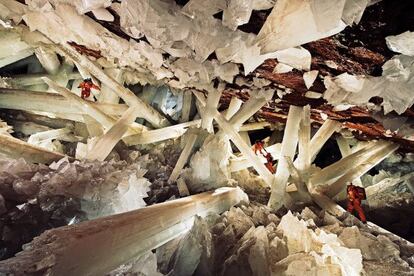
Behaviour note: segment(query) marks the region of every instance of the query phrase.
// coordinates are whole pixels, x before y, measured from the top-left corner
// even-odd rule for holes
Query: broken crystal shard
[[[253,5],[252,1],[248,0],[236,1],[238,0],[230,0],[226,2],[226,7],[223,12],[223,24],[232,30],[236,30],[238,26],[248,23],[253,9]]]
[[[359,24],[365,9],[370,1],[368,0],[346,0],[344,8],[342,15],[342,19],[346,24],[350,26],[354,24]]]
[[[208,2],[206,2],[202,0],[191,0],[183,7],[184,8],[180,11],[187,15],[191,17],[195,17],[199,14],[204,14],[210,16],[211,16],[217,13],[221,10],[225,9],[225,3],[222,2],[224,1],[218,0],[212,0]]]
[[[105,21],[111,22],[114,21],[114,17],[109,11],[104,8],[99,8],[97,9],[93,9],[92,12],[96,19],[100,20]]]
[[[109,216],[78,224],[62,227],[47,231],[34,240],[19,256],[0,262],[0,271],[8,273],[38,273],[47,269],[50,273],[58,275],[66,275],[68,271],[68,262],[71,254],[75,254],[78,258],[76,265],[70,267],[70,274],[79,275],[90,273],[100,275],[112,270],[131,259],[159,246],[187,231],[192,226],[195,214],[204,217],[210,212],[221,213],[243,200],[247,200],[247,195],[238,188],[223,188],[217,190],[155,205],[130,212]],[[94,242],[95,247],[87,247],[83,245]],[[117,246],[113,247],[115,238]]]
[[[281,150],[280,156],[288,157],[292,159],[295,154],[298,141],[299,124],[302,117],[303,108],[291,105],[289,111],[286,126],[284,133]],[[272,185],[271,194],[268,204],[269,207],[276,210],[282,207],[283,203],[282,199],[285,192],[286,185],[289,177],[288,165],[285,158],[281,158],[277,165],[275,179]]]
[[[311,0],[310,3],[311,10],[313,14],[318,33],[319,32],[328,32],[334,29],[340,25],[342,15],[346,0],[331,1],[327,0]]]
[[[256,10],[264,10],[269,9],[273,7],[276,1],[277,0],[253,0],[253,9]]]
[[[319,73],[319,71],[317,70],[311,70],[313,71],[306,72],[303,74],[303,78],[306,86],[308,89],[312,86],[317,77]]]
[[[299,0],[278,0],[271,13],[265,22],[257,37],[257,41],[261,48],[261,53],[268,53],[293,47],[309,42],[333,35],[343,30],[346,26],[341,20],[343,6],[345,1],[343,0],[332,3],[328,1],[318,0],[309,0],[305,1]],[[311,7],[322,7],[319,9],[314,9]]]
[[[141,208],[146,206],[146,202],[142,199],[148,197],[148,192],[150,191],[150,187],[151,183],[145,178],[143,176],[146,172],[146,170],[141,170],[143,171],[131,175],[126,179],[118,185],[117,189],[120,195],[119,199],[115,203],[113,208],[115,213],[122,213],[127,212]]]
[[[293,67],[290,66],[282,63],[278,63],[275,67],[273,71],[271,72],[275,73],[279,73],[280,74],[289,72],[293,70]]]
[[[264,226],[260,226],[255,229],[253,234],[256,240],[253,246],[251,246],[248,259],[251,268],[254,275],[258,275],[269,276],[271,275],[269,267],[268,257],[269,247],[269,241],[268,234]]]
[[[414,56],[414,32],[407,31],[403,33],[398,35],[392,36],[387,36],[386,38],[386,42],[389,49],[395,52],[410,56]]]
[[[347,247],[352,248],[356,248],[360,249],[365,260],[384,260],[390,258],[399,259],[399,254],[396,243],[395,244],[385,236],[381,235],[376,237],[367,233],[362,232],[355,226],[344,228],[342,232],[339,237]]]
[[[287,65],[299,70],[303,70],[308,71],[310,70],[311,62],[311,55],[309,51],[302,47],[297,47],[293,48],[289,48],[284,50],[277,51],[275,52],[275,56],[279,62]]]
[[[323,96],[329,103],[334,105],[343,104],[366,105],[371,98],[377,96],[383,98],[384,113],[386,114],[394,110],[399,114],[403,112],[414,103],[414,97],[411,91],[411,87],[414,80],[414,68],[413,57],[400,55],[394,57],[386,62],[383,66],[383,72],[381,77],[352,76],[345,73],[335,78],[326,77],[325,80],[326,91]]]

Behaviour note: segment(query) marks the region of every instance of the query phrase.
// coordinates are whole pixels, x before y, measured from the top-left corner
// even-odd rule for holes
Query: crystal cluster
[[[204,219],[196,219],[192,229],[185,235],[164,245],[156,250],[158,265],[162,273],[172,273],[172,275],[287,275],[301,273],[301,275],[314,275],[320,273],[330,275],[359,275],[364,272],[370,275],[384,272],[390,269],[395,273],[413,273],[413,264],[410,258],[413,249],[391,235],[378,232],[357,222],[350,216],[344,216],[338,219],[325,212],[307,208],[303,209],[301,213],[288,213],[279,217],[264,206],[252,204],[232,208],[219,217],[215,216]]]

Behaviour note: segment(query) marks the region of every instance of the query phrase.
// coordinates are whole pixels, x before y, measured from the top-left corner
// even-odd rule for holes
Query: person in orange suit
[[[347,196],[348,198],[347,211],[351,213],[352,214],[354,210],[356,211],[360,219],[363,223],[366,223],[366,218],[363,210],[361,204],[362,200],[366,199],[365,189],[361,187],[355,186],[351,183],[351,184],[347,186]]]
[[[84,99],[88,98],[89,97],[91,93],[91,89],[93,88],[94,89],[100,90],[100,87],[94,84],[93,83],[91,79],[85,79],[84,81],[79,84],[78,88],[81,88],[81,98]]]
[[[254,145],[254,151],[257,156],[257,154],[258,152],[264,156],[266,155],[264,154],[268,152],[264,149],[264,142],[260,140],[257,140]]]
[[[265,156],[265,157],[267,161],[265,164],[265,165],[269,171],[273,174],[276,172],[275,168],[273,166],[273,158],[271,154],[269,153],[268,152]]]

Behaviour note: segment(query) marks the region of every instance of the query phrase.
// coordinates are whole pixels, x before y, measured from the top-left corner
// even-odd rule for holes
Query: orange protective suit
[[[361,205],[361,201],[366,198],[365,194],[365,190],[361,187],[355,186],[351,184],[347,186],[347,196],[348,198],[347,211],[351,213],[352,214],[354,210],[357,212],[360,219],[363,223],[366,223],[366,218],[363,210]]]
[[[258,151],[260,154],[264,154],[262,155],[265,156],[264,153],[261,152],[264,151],[266,154],[266,150],[264,149],[264,145],[263,141],[259,141],[261,140],[257,141],[256,141],[254,145],[254,151],[257,156]]]
[[[85,79],[84,81],[79,84],[78,88],[81,88],[81,98],[84,99],[88,98],[90,95],[92,87],[93,88],[99,90],[100,90],[100,87],[92,83],[91,79]]]
[[[269,153],[267,153],[265,157],[267,161],[265,165],[269,171],[273,174],[276,172],[275,168],[273,166],[273,158],[271,154]]]

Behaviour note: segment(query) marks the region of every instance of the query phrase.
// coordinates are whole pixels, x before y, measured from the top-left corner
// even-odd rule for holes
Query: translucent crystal
[[[282,50],[275,52],[275,56],[279,62],[287,65],[299,70],[303,70],[308,71],[310,70],[311,62],[311,55],[309,51],[302,47],[298,47],[294,48],[290,48],[283,50]]]
[[[387,36],[386,38],[386,42],[389,49],[395,52],[410,56],[414,56],[414,48],[413,44],[414,38],[414,32],[407,31],[403,33],[395,36]]]
[[[236,28],[240,25],[242,25],[248,23],[253,9],[252,1],[248,0],[241,1],[231,0],[227,1],[227,5],[223,12],[223,24],[228,27],[232,30],[236,30]]]
[[[193,224],[195,215],[204,216],[211,212],[220,213],[225,211],[242,200],[246,199],[246,195],[239,189],[231,188],[226,188],[219,190],[160,204],[130,212],[109,216],[78,224],[62,227],[45,232],[33,241],[18,257],[9,259],[0,263],[0,269],[9,273],[19,273],[23,271],[42,271],[46,269],[53,273],[61,274],[67,272],[67,266],[62,265],[68,258],[77,257],[77,266],[72,270],[74,274],[93,273],[101,275],[116,268],[120,265],[128,261],[133,257],[141,255],[165,243],[190,229]],[[87,241],[94,241],[94,246],[84,246]],[[196,203],[201,204],[199,208],[194,208]],[[180,213],[176,212],[176,207],[180,207]],[[113,246],[115,238],[117,246]],[[158,216],[153,216],[154,211]],[[87,257],[93,255],[93,259]],[[67,256],[66,260],[61,256]],[[50,259],[51,255],[56,257]],[[33,266],[36,263],[40,265]],[[70,249],[70,253],[66,250]]]
[[[346,26],[341,20],[342,12],[345,1],[335,1],[335,3],[321,0],[309,1],[304,2],[299,0],[292,1],[288,0],[277,1],[271,13],[268,17],[258,35],[257,40],[262,49],[261,53],[267,53],[298,46],[302,44],[333,35],[343,30]]]
[[[185,165],[187,163],[190,156],[192,152],[194,146],[197,139],[197,135],[193,133],[189,133],[188,137],[187,137],[185,145],[175,166],[168,180],[169,182],[173,182],[176,181]]]
[[[253,164],[253,166],[256,170],[263,178],[266,183],[270,186],[273,181],[273,177],[268,170],[260,161],[256,155],[255,155],[251,149],[243,140],[231,124],[216,110],[214,118],[222,129],[230,138],[234,143],[243,155],[245,155]],[[196,96],[198,101],[205,107],[205,97],[201,94],[197,92],[193,92]]]
[[[334,132],[339,131],[341,128],[341,123],[328,119],[323,124],[320,128],[315,134],[312,138],[310,142],[311,143],[310,152],[310,157],[312,162],[314,161],[317,155],[322,147],[331,136]]]
[[[319,73],[319,71],[317,70],[311,70],[313,71],[306,72],[303,74],[303,78],[306,86],[308,89],[312,86],[317,77]]]
[[[121,139],[128,130],[129,126],[135,121],[136,117],[140,114],[141,110],[136,106],[132,106],[126,111],[120,119],[116,121],[108,131],[102,136],[98,138],[93,148],[88,153],[86,157],[87,159],[94,160],[104,161],[109,154],[115,146]]]
[[[230,153],[231,155],[229,141],[218,136],[208,136],[200,150],[193,155],[189,164],[191,169],[190,175],[186,177],[187,181],[186,182],[190,191],[193,192],[208,190],[219,187],[226,186],[229,184],[230,178],[229,161]]]
[[[227,120],[231,120],[229,119],[239,110],[243,103],[243,101],[236,97],[232,97],[230,101],[229,107],[228,108],[225,112],[225,115],[224,115]]]
[[[201,125],[201,120],[196,120],[188,122],[179,124],[154,130],[145,131],[139,134],[128,136],[123,138],[123,141],[128,145],[132,145],[145,144],[154,143],[162,141],[179,137],[183,135],[187,131],[189,127],[197,127]]]
[[[65,155],[55,152],[53,152],[37,146],[31,145],[23,141],[8,135],[0,134],[0,153],[13,158],[23,158],[29,162],[38,163],[50,163],[53,161],[61,159]]]
[[[346,0],[342,16],[342,20],[348,25],[350,26],[354,24],[359,24],[360,21],[362,17],[364,11],[370,1],[371,0]]]
[[[345,73],[335,78],[325,78],[325,86],[328,88],[323,97],[329,102],[334,105],[343,104],[366,105],[370,98],[377,96],[383,98],[384,114],[388,113],[394,110],[399,114],[403,113],[406,109],[414,103],[414,97],[411,96],[410,87],[414,79],[413,74],[414,71],[413,58],[408,56],[399,55],[386,62],[383,66],[383,73],[381,77],[350,76]]]
[[[110,87],[106,85],[102,85],[100,95],[98,99],[98,102],[114,104],[117,104],[119,101],[119,97],[116,93],[112,91],[111,87]],[[123,84],[123,74],[122,70],[112,69],[105,69],[104,71],[111,77],[115,80],[121,84]]]
[[[280,156],[287,157],[293,159],[295,154],[298,141],[299,124],[302,117],[302,109],[303,108],[291,105],[289,111],[287,122],[283,138],[281,151]],[[279,209],[283,205],[282,201],[289,175],[289,172],[287,168],[288,164],[285,158],[281,158],[277,165],[275,179],[274,183],[272,185],[272,191],[271,196],[268,203],[269,207],[275,209]]]

